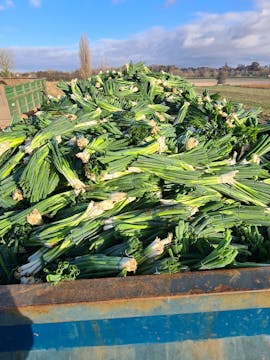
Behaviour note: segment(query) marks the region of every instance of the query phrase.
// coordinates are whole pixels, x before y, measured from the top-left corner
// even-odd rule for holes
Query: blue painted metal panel
[[[259,270],[240,270],[186,274],[179,274],[171,276],[151,276],[121,279],[111,279],[80,281],[73,283],[64,283],[55,287],[45,284],[22,286],[4,286],[0,288],[0,359],[28,359],[32,360],[53,359],[76,359],[133,360],[137,359],[226,360],[245,360],[270,359],[270,269]]]
[[[167,316],[149,316],[128,318],[93,320],[39,324],[29,324],[13,326],[0,326],[1,339],[0,346],[0,352],[6,352],[23,350],[27,350],[30,344],[32,350],[71,348],[89,347],[98,346],[108,347],[121,345],[142,344],[146,342],[149,344],[179,342],[190,340],[195,341],[233,337],[246,336],[270,335],[270,308],[266,309],[252,309],[228,311],[185,314],[179,314]],[[27,335],[33,334],[33,340],[31,343],[26,341]]]

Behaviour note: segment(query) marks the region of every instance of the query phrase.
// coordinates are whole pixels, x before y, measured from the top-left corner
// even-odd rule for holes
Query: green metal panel
[[[25,101],[27,109],[28,110],[23,111],[26,112],[30,110],[28,109],[33,109],[34,107],[34,103],[32,97],[32,96],[33,95],[29,94],[25,96]]]
[[[27,112],[27,106],[26,97],[22,97],[18,98],[18,99],[20,110],[20,112],[23,113]]]
[[[30,82],[14,86],[5,86],[5,92],[10,111],[12,117],[20,117],[21,114],[26,113],[33,110],[41,105],[44,99],[46,92],[46,82],[44,79],[40,79]]]
[[[31,83],[25,83],[24,85],[23,83],[24,90],[25,92],[29,92],[31,89]]]
[[[6,96],[10,97],[15,96],[15,88],[12,86],[6,86],[5,88]]]
[[[9,108],[6,97],[4,86],[0,84],[0,110],[1,108],[0,115],[0,129],[3,128],[3,129],[7,126],[8,126],[10,119],[10,113]]]

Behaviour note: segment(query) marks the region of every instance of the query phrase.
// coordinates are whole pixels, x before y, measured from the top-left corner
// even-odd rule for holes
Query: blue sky
[[[0,0],[0,48],[10,48],[14,55],[15,70],[37,70],[46,69],[75,70],[78,66],[78,44],[81,33],[86,33],[91,44],[93,64],[96,67],[102,65],[114,66],[121,65],[131,60],[136,61],[142,60],[149,64],[175,64],[183,67],[194,66],[221,66],[226,62],[233,66],[239,63],[249,63],[256,60],[263,64],[270,64],[270,52],[269,48],[270,38],[270,0],[132,0]]]

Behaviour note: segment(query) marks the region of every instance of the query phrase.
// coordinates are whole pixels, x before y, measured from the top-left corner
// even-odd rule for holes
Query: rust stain
[[[193,289],[189,291],[188,294],[189,295],[203,294],[203,291],[199,289]]]
[[[20,307],[39,306],[55,304],[86,303],[84,302],[93,303],[97,302],[142,299],[163,297],[184,296],[195,296],[201,294],[247,291],[264,290],[270,289],[270,267],[263,268],[236,270],[222,270],[199,272],[181,273],[170,275],[150,275],[122,278],[113,278],[82,280],[78,280],[75,282],[63,282],[56,286],[52,286],[48,284],[20,285],[9,285],[0,287],[0,311],[14,307]],[[41,311],[45,311],[44,307]]]
[[[41,315],[45,315],[49,314],[54,306],[52,305],[41,305],[37,306],[28,306],[27,309],[28,312],[32,312],[30,313],[34,316]],[[17,308],[20,309],[22,311],[25,309],[23,308]]]
[[[7,322],[10,317],[14,319],[13,312],[15,315],[19,312],[22,316],[26,316],[35,323],[67,321],[90,319],[96,320],[100,319],[120,317],[147,316],[157,314],[176,314],[198,312],[218,311],[235,309],[258,308],[270,308],[270,290],[259,290],[257,291],[229,292],[205,294],[184,295],[168,297],[153,297],[138,299],[110,301],[77,303],[21,307],[17,308],[9,309],[5,312],[7,316]]]
[[[222,292],[231,291],[232,289],[232,287],[227,285],[221,284],[217,286],[214,288],[215,293],[216,292]]]

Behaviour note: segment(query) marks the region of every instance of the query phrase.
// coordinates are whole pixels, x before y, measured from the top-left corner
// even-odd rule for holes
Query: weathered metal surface
[[[0,84],[0,129],[3,128],[5,128],[8,124],[11,118],[11,117],[7,100],[5,95],[5,91],[4,87],[5,86]]]
[[[196,294],[216,293],[253,290],[270,289],[270,267],[230,270],[218,270],[203,272],[189,272],[170,275],[150,275],[121,278],[111,278],[84,280],[73,282],[63,282],[56,286],[52,286],[46,283],[31,285],[11,285],[0,287],[0,310],[7,305],[4,299],[5,296],[12,297],[16,306],[21,306],[68,303],[89,302],[139,298],[182,295],[190,296]]]
[[[29,112],[40,106],[42,104],[46,90],[46,83],[44,79],[38,79],[36,80],[27,82],[27,83],[20,84],[13,86],[5,86],[5,92],[10,111],[12,117],[20,116],[21,114]]]
[[[29,79],[29,81],[15,85],[0,85],[0,126],[3,128],[9,125],[11,119],[15,119],[23,114],[28,113],[39,107],[42,103],[46,94],[46,83],[45,79]]]
[[[64,283],[54,286],[47,284],[1,286],[0,291],[0,359],[26,358],[31,359],[181,359],[208,359],[241,359],[269,359],[270,339],[270,267],[256,269],[229,270],[169,275],[86,280]]]

